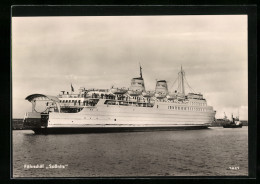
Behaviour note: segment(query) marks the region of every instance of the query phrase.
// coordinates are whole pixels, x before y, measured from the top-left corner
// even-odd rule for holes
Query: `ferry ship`
[[[140,76],[131,79],[131,84],[129,88],[117,88],[113,87],[110,89],[90,89],[80,88],[78,94],[74,94],[74,89],[71,83],[71,93],[63,91],[57,96],[53,96],[42,94],[33,94],[26,97],[26,100],[32,103],[32,112],[25,112],[23,128],[32,130],[37,134],[57,133],[110,132],[133,131],[168,130],[185,129],[201,129],[208,128],[214,119],[216,111],[214,111],[212,106],[208,106],[205,98],[199,93],[191,93],[185,94],[184,82],[186,82],[185,73],[182,68],[178,74],[176,81],[178,81],[178,89],[173,92],[169,92],[166,80],[156,80],[155,91],[146,91],[141,66],[140,67]],[[36,107],[40,102],[42,109]]]

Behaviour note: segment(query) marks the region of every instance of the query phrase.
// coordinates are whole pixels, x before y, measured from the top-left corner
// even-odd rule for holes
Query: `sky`
[[[232,113],[236,116],[239,110],[240,120],[248,120],[248,82],[247,77],[248,73],[247,32],[247,15],[187,15],[185,16],[99,16],[65,17],[12,17],[12,80],[13,118],[22,118],[27,111],[31,111],[31,103],[25,100],[26,96],[37,93],[57,96],[62,90],[70,91],[71,83],[76,91],[81,87],[90,88],[109,88],[113,85],[117,87],[129,87],[131,78],[139,76],[139,62],[142,66],[146,90],[154,90],[156,80],[166,80],[170,91],[177,90],[177,83],[173,85],[182,65],[187,81],[194,91],[202,93],[206,99],[208,104],[217,111],[216,118],[223,118],[225,112],[230,119]],[[185,92],[190,92],[188,85]]]

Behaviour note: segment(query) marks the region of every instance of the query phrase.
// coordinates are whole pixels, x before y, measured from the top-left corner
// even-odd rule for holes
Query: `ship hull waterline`
[[[162,131],[176,131],[187,130],[191,130],[208,129],[209,126],[203,125],[199,126],[185,126],[157,127],[58,127],[38,128],[33,128],[29,130],[33,130],[35,134],[71,134],[90,133],[111,133],[130,132],[143,132]]]

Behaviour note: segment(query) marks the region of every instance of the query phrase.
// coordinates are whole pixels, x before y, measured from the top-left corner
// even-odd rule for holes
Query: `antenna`
[[[142,68],[140,63],[139,61],[140,72],[140,76],[142,79]]]

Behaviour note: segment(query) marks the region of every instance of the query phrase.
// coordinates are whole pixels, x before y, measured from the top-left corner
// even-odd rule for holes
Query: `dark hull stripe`
[[[46,128],[36,128],[32,129],[35,133],[36,134],[63,134],[82,133],[101,133],[120,132],[136,132],[155,131],[163,131],[182,130],[191,130],[202,129],[206,129],[209,127],[207,126],[184,126],[182,127],[109,127],[103,128],[105,127],[95,128],[97,127],[91,128]]]

